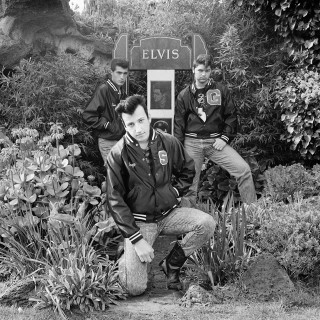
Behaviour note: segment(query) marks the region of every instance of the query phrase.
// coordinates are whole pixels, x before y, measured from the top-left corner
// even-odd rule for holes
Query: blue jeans
[[[104,165],[106,166],[107,161],[107,157],[111,149],[117,142],[117,140],[107,140],[102,138],[98,138],[98,144],[101,155],[104,161]]]
[[[212,216],[206,213],[196,209],[183,207],[174,209],[167,217],[157,223],[151,223],[137,222],[140,231],[146,241],[152,246],[159,234],[168,235],[180,235],[185,234],[180,244],[186,256],[190,255],[196,250],[202,247],[214,234],[216,223]],[[126,288],[129,294],[134,296],[142,294],[147,289],[148,273],[148,263],[141,262],[135,251],[134,247],[128,239],[124,239],[124,253],[119,260],[119,275],[120,281]]]
[[[250,167],[247,163],[230,145],[226,145],[223,150],[219,151],[213,148],[213,144],[216,139],[211,138],[207,139],[198,139],[187,137],[185,139],[184,145],[187,152],[195,162],[195,169],[196,171],[192,186],[190,187],[189,196],[196,198],[197,194],[199,181],[202,167],[205,157],[209,159],[220,166],[224,169],[229,172],[229,174],[235,177],[237,182],[241,198],[243,202],[249,204],[257,200],[256,193]]]

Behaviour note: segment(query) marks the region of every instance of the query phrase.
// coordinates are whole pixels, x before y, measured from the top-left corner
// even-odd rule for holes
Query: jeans
[[[106,166],[107,161],[107,157],[111,149],[117,142],[117,140],[107,140],[102,138],[98,138],[98,144],[101,155],[104,161],[104,165]]]
[[[189,196],[196,198],[201,171],[205,156],[206,157],[215,163],[219,165],[224,169],[229,172],[229,174],[235,177],[237,182],[241,198],[243,202],[249,204],[257,200],[256,193],[250,167],[247,163],[230,145],[226,145],[223,150],[219,151],[213,148],[214,138],[204,139],[198,139],[186,137],[185,140],[184,145],[187,152],[195,162],[195,169],[196,171],[192,186],[190,187]]]
[[[216,223],[212,216],[206,213],[196,209],[183,207],[174,209],[167,217],[157,223],[151,223],[137,222],[141,233],[146,241],[152,246],[159,234],[168,235],[180,235],[185,234],[180,244],[186,256],[190,255],[196,250],[200,248],[213,236],[216,225]],[[130,240],[125,239],[124,244],[124,253],[119,260],[119,275],[120,281],[126,288],[129,294],[133,296],[142,294],[147,289],[148,273],[148,264],[140,261]]]

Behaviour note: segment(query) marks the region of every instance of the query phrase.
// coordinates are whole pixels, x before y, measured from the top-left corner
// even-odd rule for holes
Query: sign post
[[[121,34],[115,44],[113,52],[113,58],[121,58],[130,61],[130,70],[147,70],[147,103],[152,125],[156,128],[160,129],[169,133],[173,133],[174,104],[175,104],[175,70],[190,70],[192,67],[192,62],[195,57],[202,53],[207,54],[207,49],[204,41],[201,36],[197,34],[193,34],[192,39],[193,48],[182,44],[180,39],[172,37],[158,36],[144,38],[139,41],[139,45],[134,45],[129,51],[128,44],[128,34]]]

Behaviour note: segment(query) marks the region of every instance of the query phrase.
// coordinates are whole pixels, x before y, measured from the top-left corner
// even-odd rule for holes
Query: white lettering
[[[141,59],[149,59],[148,52],[149,54],[149,50],[145,49],[143,49],[143,58]]]
[[[179,53],[178,49],[173,49],[172,52],[172,59],[178,59],[179,57]]]
[[[164,59],[163,58],[165,52],[165,49],[163,49],[161,53],[160,49],[158,49],[157,52],[159,53],[160,59]]]
[[[152,60],[157,59],[157,58],[156,54],[154,57],[154,49],[151,49],[151,59],[154,59]]]
[[[175,59],[173,60],[179,59],[179,49],[171,49],[173,50],[167,49],[143,49],[142,52],[142,59],[144,60],[153,59],[151,60],[156,60],[161,59],[159,60],[167,59],[165,60]]]

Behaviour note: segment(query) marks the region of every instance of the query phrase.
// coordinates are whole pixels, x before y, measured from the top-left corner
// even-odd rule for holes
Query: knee
[[[207,236],[209,239],[212,235],[213,236],[216,226],[216,222],[214,218],[209,214],[201,211],[201,215],[199,218],[198,223],[200,227],[203,231],[203,234]]]
[[[247,163],[244,159],[243,162],[238,165],[238,176],[239,178],[249,176],[251,176],[251,169],[248,163]]]

